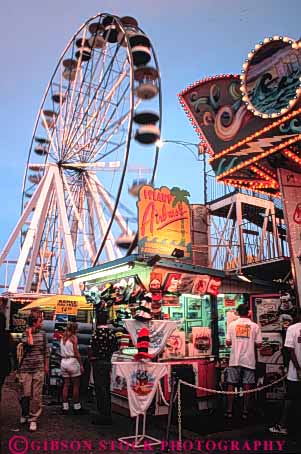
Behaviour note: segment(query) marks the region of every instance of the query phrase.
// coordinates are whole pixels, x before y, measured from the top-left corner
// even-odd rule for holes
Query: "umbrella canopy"
[[[64,303],[68,304],[68,302],[77,302],[77,310],[92,310],[92,305],[87,303],[85,296],[63,295],[53,295],[51,296],[45,297],[37,299],[29,304],[23,307],[20,311],[25,311],[30,310],[36,308],[46,309],[50,309],[55,310],[58,303]]]

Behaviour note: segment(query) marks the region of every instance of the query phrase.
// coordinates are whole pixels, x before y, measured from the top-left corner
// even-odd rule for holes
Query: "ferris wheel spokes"
[[[78,227],[82,232],[84,245],[86,249],[87,250],[91,261],[94,260],[95,256],[93,253],[91,246],[86,236],[86,234],[82,219],[80,213],[82,211],[84,203],[83,197],[84,199],[84,197],[81,193],[79,199],[80,197],[79,209],[77,209],[76,204],[76,203],[73,198],[69,185],[65,176],[64,174],[63,177],[63,181],[67,191],[72,207],[73,212],[77,221],[77,226],[72,228],[71,232],[77,232]],[[73,238],[73,243],[76,243],[75,238]]]
[[[90,178],[95,182],[98,189],[100,195],[106,206],[111,214],[112,216],[114,206],[113,205],[112,201],[105,189],[101,184],[97,178],[96,175],[90,175]],[[128,225],[126,222],[124,218],[120,213],[118,209],[117,209],[115,214],[116,220],[120,228],[121,232],[125,234],[129,233],[133,233],[129,231]]]
[[[75,141],[73,143],[72,140],[75,139],[76,134],[76,131],[74,134],[67,145],[67,147],[71,149],[71,150],[75,150],[78,143],[85,133],[87,133],[92,126],[92,125],[94,121],[94,128],[97,121],[97,118],[101,118],[101,123],[99,127],[100,128],[105,118],[105,116],[107,112],[105,110],[105,115],[101,116],[101,108],[100,108],[93,113],[91,117],[84,130],[77,136]],[[107,110],[109,109],[109,101],[110,97],[112,97],[114,93],[112,89],[104,103],[108,103],[108,105]],[[119,81],[117,82],[121,83],[125,77],[125,75],[121,75]],[[64,158],[67,160],[72,158],[72,153],[68,155]],[[84,119],[86,111],[81,118]],[[116,86],[112,88],[116,89]],[[92,133],[94,132],[93,130]]]
[[[131,147],[133,136],[139,143],[151,143],[152,137],[145,137],[148,124],[132,135],[132,129],[137,117],[136,108],[142,103],[149,102],[154,110],[161,112],[160,75],[155,54],[148,38],[139,28],[136,20],[99,13],[82,25],[66,46],[46,89],[35,124],[24,177],[21,218],[0,257],[0,264],[20,232],[21,236],[21,252],[13,277],[10,288],[23,288],[29,291],[51,292],[62,291],[63,274],[107,260],[113,260],[123,255],[119,246],[124,248],[126,241],[117,241],[121,235],[130,236],[136,228],[136,215],[130,213],[133,202],[127,200],[131,167],[141,160],[144,167],[153,164],[152,171],[154,175],[157,159],[157,151],[151,146],[152,151],[142,157],[138,147]],[[106,24],[109,20],[118,36],[116,41]],[[142,39],[145,45],[140,51],[137,47]],[[80,289],[73,287],[73,293],[78,293]],[[36,159],[31,164],[33,151]],[[47,192],[45,182],[49,183]]]
[[[50,189],[46,195],[45,202],[42,208],[41,213],[39,220],[35,237],[33,243],[32,249],[30,253],[30,261],[33,263],[37,263],[37,259],[41,249],[40,246],[45,226],[44,227],[43,221],[46,217],[50,202],[53,188],[52,184]],[[28,273],[27,281],[25,285],[25,292],[30,292],[35,270],[35,266],[29,266]]]
[[[103,211],[99,203],[98,194],[98,189],[95,181],[87,176],[87,183],[94,202],[95,211],[97,216],[102,237],[104,236],[108,228],[108,221],[105,219]],[[117,258],[121,257],[121,253],[117,250],[115,246],[115,241],[111,231],[110,233],[109,231],[108,240],[105,245],[105,250],[108,257],[110,261],[114,260]]]
[[[17,292],[17,290],[23,271],[26,267],[26,263],[31,249],[33,245],[39,222],[41,218],[43,207],[46,203],[47,198],[52,186],[53,182],[53,172],[47,172],[46,176],[41,180],[41,184],[37,187],[36,191],[35,196],[30,202],[26,208],[26,214],[30,215],[31,213],[27,210],[29,206],[31,209],[31,211],[34,210],[32,218],[30,222],[29,228],[25,237],[19,257],[8,290],[13,293]],[[28,219],[28,215],[22,224]],[[16,234],[20,233],[17,230]]]
[[[84,114],[81,119],[81,125],[84,121],[85,122],[91,108],[92,104],[97,97],[99,91],[101,90],[102,94],[102,98],[104,96],[107,83],[106,85],[105,83],[105,90],[102,86],[102,81],[98,86],[98,87],[94,92],[91,98],[87,104]],[[112,67],[113,61],[114,60],[111,60],[109,65],[106,69],[103,76],[103,80],[107,75],[107,72],[110,76],[110,71]],[[69,143],[69,139],[71,131],[69,127],[68,133],[66,139],[64,135],[64,142]],[[70,115],[71,108],[69,110],[66,122],[67,126],[69,122],[68,122]],[[79,129],[78,123],[76,121],[75,124],[76,128],[75,135]],[[76,112],[76,107],[73,111],[72,123],[70,124],[73,124],[75,112]],[[73,90],[72,93],[72,97],[74,96],[75,90]],[[75,82],[74,87],[76,84],[76,79]],[[79,98],[78,96],[77,101],[77,103]],[[78,70],[77,68],[77,72],[78,74]]]

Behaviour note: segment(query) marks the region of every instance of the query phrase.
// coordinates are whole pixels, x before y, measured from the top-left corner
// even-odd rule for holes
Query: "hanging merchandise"
[[[254,302],[256,313],[257,318],[257,322],[263,332],[267,331],[278,332],[281,330],[279,318],[280,316],[279,307],[280,309],[280,299],[279,295],[258,295],[254,296]]]
[[[165,279],[165,282],[163,286],[163,304],[167,306],[169,305],[178,306],[179,306],[179,297],[181,293],[180,289],[179,288],[182,274],[180,273],[168,273]]]
[[[192,327],[192,342],[188,345],[190,356],[198,356],[211,355],[212,351],[211,329],[207,327]]]
[[[97,287],[95,286],[88,290],[84,290],[82,293],[84,297],[85,296],[87,303],[91,304],[96,305],[100,303],[100,293]]]
[[[290,298],[286,291],[282,291],[280,295],[276,294],[255,295],[250,297],[252,310],[255,315],[255,320],[261,328],[262,334],[262,345],[258,352],[258,361],[264,366],[265,374],[264,384],[270,384],[283,376],[284,359],[283,354],[283,347],[285,336],[286,327],[292,322],[292,317],[288,314],[282,313],[290,308]],[[267,390],[266,399],[279,400],[284,399],[285,391],[284,382],[281,382]]]
[[[145,413],[149,407],[153,399],[160,379],[168,373],[168,366],[164,364],[150,362],[146,363],[126,362],[128,363],[117,363],[116,368],[116,375],[122,377],[127,381],[127,386],[130,412],[131,418]]]
[[[173,358],[177,359],[180,358],[184,358],[186,354],[186,348],[185,331],[175,330],[172,334],[168,339],[163,353],[163,357],[164,359]]]
[[[279,313],[282,314],[287,314],[291,315],[294,313],[294,309],[295,307],[293,303],[293,298],[291,294],[285,290],[280,292],[280,300]]]
[[[262,345],[258,351],[258,361],[262,363],[275,364],[282,364],[283,362],[282,352],[283,344],[281,333],[265,332],[262,336]]]
[[[140,297],[143,293],[142,287],[138,285],[132,290],[132,291],[129,296],[128,305],[130,312],[133,318],[135,315],[139,305],[138,300],[139,302]]]
[[[110,318],[113,320],[113,326],[118,328],[123,326],[123,320],[130,317],[130,312],[126,309],[128,309],[128,305],[126,299],[126,295],[127,283],[125,279],[121,279],[120,281],[113,285],[114,293],[115,297],[113,301],[112,308],[112,313],[115,315]]]
[[[151,293],[152,297],[152,301],[151,308],[152,318],[157,319],[161,319],[161,310],[163,293],[162,292],[162,273],[152,272],[150,276],[150,279],[149,290]]]
[[[49,376],[49,384],[52,386],[61,385],[61,360],[60,341],[63,336],[68,323],[68,322],[76,320],[75,316],[64,314],[56,313],[54,319],[54,331],[52,336],[51,345],[49,367],[50,371]],[[58,304],[56,308],[61,308]]]
[[[121,351],[130,347],[131,345],[131,340],[130,335],[121,331],[115,331],[115,333],[117,337],[120,351]]]
[[[136,320],[143,321],[149,321],[151,318],[151,316],[152,294],[149,292],[147,293],[143,292],[139,297],[138,301],[139,305],[136,311],[135,318]]]
[[[144,322],[132,319],[134,320],[125,320],[125,325],[127,330],[131,336],[134,345],[137,346],[138,335],[142,328],[147,328],[149,331],[149,336],[150,340],[149,345],[149,354],[153,357],[158,356],[163,350],[165,346],[167,340],[172,333],[178,326],[179,322],[175,321],[167,320],[151,320],[148,322],[144,321]]]
[[[149,361],[152,357],[148,352],[150,340],[149,335],[149,330],[145,327],[143,327],[139,332],[137,338],[137,347],[138,351],[139,352],[134,355],[134,359],[137,361]]]
[[[294,320],[292,316],[288,314],[281,314],[279,318],[281,329],[282,330],[286,330],[292,323],[293,325]]]

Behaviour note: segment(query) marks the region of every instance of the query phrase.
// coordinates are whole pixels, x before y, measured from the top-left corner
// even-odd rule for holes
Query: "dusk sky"
[[[151,39],[157,54],[161,71],[163,94],[163,121],[162,138],[169,140],[184,140],[197,143],[198,138],[187,119],[178,101],[177,94],[190,84],[209,75],[228,73],[239,73],[249,51],[266,36],[285,35],[295,39],[300,37],[301,0],[227,0],[150,0],[108,0],[98,1],[70,0],[43,2],[36,0],[28,0],[23,2],[3,2],[0,17],[2,47],[1,53],[0,156],[1,174],[0,249],[4,244],[20,213],[22,180],[35,120],[44,91],[66,44],[82,23],[99,12],[107,12],[121,16],[130,15],[136,17],[141,27]],[[168,144],[161,150],[156,185],[179,186],[191,191],[191,203],[202,202],[201,166],[188,151],[177,145]]]

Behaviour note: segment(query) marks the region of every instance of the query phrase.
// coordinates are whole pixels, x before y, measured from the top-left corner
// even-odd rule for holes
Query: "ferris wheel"
[[[106,13],[96,15],[84,23],[71,39],[62,54],[47,87],[36,119],[23,182],[21,217],[18,223],[0,255],[0,265],[4,263],[17,238],[21,233],[21,250],[12,274],[8,290],[14,292],[21,288],[26,292],[63,293],[63,275],[106,261],[117,259],[123,255],[134,239],[137,226],[136,221],[135,204],[130,202],[128,193],[135,195],[143,182],[153,182],[156,172],[159,150],[156,143],[160,137],[161,123],[161,84],[158,63],[150,38],[141,30],[136,19],[129,17],[122,18]],[[132,185],[133,172],[138,175]],[[76,282],[73,292],[78,293]],[[144,150],[140,145],[147,145]]]

